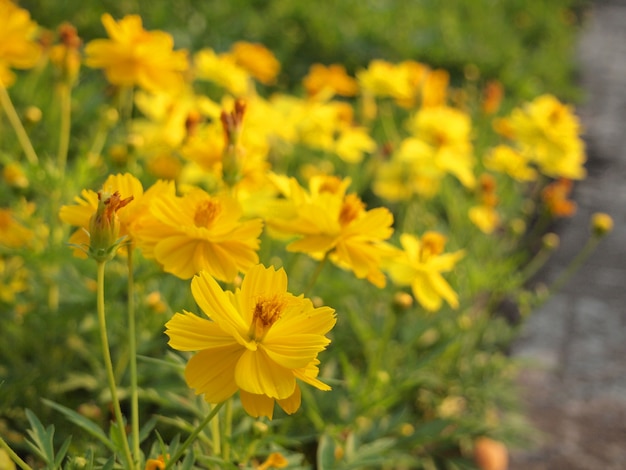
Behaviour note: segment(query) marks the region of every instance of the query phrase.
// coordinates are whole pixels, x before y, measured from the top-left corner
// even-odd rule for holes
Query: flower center
[[[254,308],[252,321],[249,333],[249,335],[252,340],[261,341],[271,327],[281,316],[281,314],[287,304],[283,295],[274,295],[270,297],[261,297],[258,299]]]
[[[436,256],[442,253],[445,245],[446,239],[443,235],[435,232],[428,232],[423,235],[421,240],[422,244],[420,252],[421,257],[423,261],[428,259],[433,256]]]
[[[341,226],[345,226],[357,218],[365,209],[365,205],[356,194],[348,194],[344,199],[342,207],[340,212],[339,219]]]
[[[222,208],[220,203],[214,200],[209,199],[201,202],[197,205],[196,210],[194,216],[194,224],[198,227],[208,227],[211,223],[220,213]]]

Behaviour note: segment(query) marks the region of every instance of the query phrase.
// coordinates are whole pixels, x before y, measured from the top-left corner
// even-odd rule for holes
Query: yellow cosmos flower
[[[283,194],[288,198],[279,217],[270,218],[267,223],[270,228],[281,234],[298,238],[287,246],[288,251],[303,252],[316,259],[327,257],[335,264],[343,269],[351,270],[360,279],[367,279],[378,287],[383,287],[386,282],[384,275],[380,269],[380,262],[387,250],[386,240],[393,234],[393,216],[387,208],[365,209],[365,205],[356,194],[345,194],[350,180],[340,180],[336,177],[316,176],[311,179],[308,191],[298,185],[294,178],[286,184],[283,180]]]
[[[359,84],[364,93],[377,97],[390,97],[400,102],[409,102],[414,99],[416,91],[411,79],[411,68],[399,64],[395,64],[382,60],[377,59],[370,62],[367,69],[358,71],[356,75]]]
[[[273,84],[280,70],[280,63],[271,51],[261,44],[242,41],[237,41],[231,48],[231,53],[234,58],[236,64],[242,67],[246,70],[256,79],[263,84],[268,85]]]
[[[15,81],[15,75],[11,72],[11,68],[28,69],[36,66],[41,54],[41,47],[35,40],[38,28],[37,24],[30,19],[30,15],[28,11],[20,8],[13,2],[9,0],[0,0],[0,85],[7,87]]]
[[[233,56],[226,54],[216,54],[211,48],[206,48],[201,50],[194,55],[194,62],[196,77],[199,79],[211,81],[224,88],[237,97],[242,97],[247,95],[249,90],[250,76],[246,69],[236,63]]]
[[[178,90],[183,84],[183,74],[188,68],[187,52],[183,50],[173,51],[174,42],[172,36],[162,31],[147,31],[143,29],[141,18],[137,15],[129,15],[117,22],[108,14],[103,14],[102,22],[110,38],[92,40],[86,46],[85,50],[87,66],[104,69],[108,81],[112,84],[122,86],[138,86],[152,92]]]
[[[360,163],[363,159],[365,153],[373,153],[376,149],[376,142],[370,135],[367,129],[362,127],[345,127],[336,138],[334,151],[342,160],[348,163]]]
[[[2,208],[0,211],[0,247],[16,248],[28,246],[34,238],[34,234],[32,230],[28,229],[17,220],[13,211],[8,208]]]
[[[562,177],[575,180],[584,178],[586,174],[583,166],[586,159],[584,144],[580,136],[580,123],[570,107],[561,103],[554,97],[550,95],[542,95],[524,106],[513,110],[509,117],[495,122],[496,130],[507,137],[513,139],[520,147],[522,153],[526,155],[528,159],[537,165],[542,173],[553,178]]]
[[[353,77],[349,76],[344,66],[339,64],[332,64],[327,67],[321,64],[314,64],[310,66],[308,75],[303,79],[303,84],[309,96],[323,96],[327,98],[335,94],[348,97],[355,96],[358,92],[359,88],[358,83]]]
[[[294,413],[300,406],[300,391],[296,378],[323,391],[331,389],[318,379],[317,356],[331,341],[325,336],[335,324],[334,309],[327,307],[314,308],[312,302],[302,296],[295,296],[287,291],[287,277],[284,270],[256,265],[247,272],[240,287],[234,292],[224,292],[215,279],[204,271],[192,279],[191,288],[195,300],[208,319],[188,312],[178,313],[166,324],[170,347],[182,351],[200,351],[189,360],[185,370],[185,377],[189,386],[211,403],[223,402],[239,390],[243,406],[250,415],[272,417],[275,400],[287,413]]]
[[[484,159],[485,167],[494,171],[504,173],[518,181],[534,181],[537,177],[537,173],[535,169],[531,167],[529,159],[521,153],[511,147],[504,145],[498,145],[487,154]]]
[[[462,258],[464,254],[463,250],[452,253],[443,254],[446,238],[437,232],[427,232],[420,238],[406,233],[401,235],[400,240],[403,250],[399,250],[396,255],[385,260],[385,269],[394,283],[401,286],[410,286],[417,301],[428,311],[434,312],[440,309],[444,300],[453,308],[458,308],[459,304],[457,295],[444,278],[441,273],[451,271],[458,260]]]
[[[221,281],[232,282],[239,272],[245,272],[252,266],[258,263],[259,236],[262,230],[262,221],[258,219],[241,221],[242,210],[238,202],[230,196],[212,196],[197,187],[181,197],[169,193],[156,198],[151,202],[148,215],[140,219],[141,224],[136,233],[138,245],[145,257],[152,258],[162,265],[164,270],[184,279],[188,279],[199,272],[204,270]]]

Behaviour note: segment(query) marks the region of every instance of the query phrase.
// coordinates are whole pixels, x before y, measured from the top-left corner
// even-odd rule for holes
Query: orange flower
[[[326,93],[335,94],[348,97],[355,96],[358,92],[358,83],[353,77],[349,76],[344,66],[339,64],[333,64],[326,66],[319,64],[314,64],[310,66],[308,75],[303,80],[303,84],[309,96],[326,95]]]
[[[273,84],[280,70],[280,64],[272,52],[261,44],[253,43],[242,41],[238,41],[232,46],[231,51],[236,64],[248,71],[253,77],[263,84],[268,85]]]
[[[542,199],[551,214],[557,217],[567,217],[571,216],[576,212],[577,206],[575,202],[567,199],[571,192],[573,185],[572,180],[560,178],[544,188],[542,192]]]

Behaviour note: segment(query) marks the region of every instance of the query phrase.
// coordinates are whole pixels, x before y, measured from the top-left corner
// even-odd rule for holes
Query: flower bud
[[[120,226],[117,211],[125,206],[133,200],[133,196],[122,200],[118,190],[112,194],[98,192],[99,203],[97,210],[90,220],[89,226],[90,240],[89,255],[98,262],[104,262],[113,258],[119,246],[122,241],[119,237]]]
[[[594,213],[592,216],[591,222],[593,234],[599,237],[604,236],[613,230],[613,220],[611,216],[605,213]]]

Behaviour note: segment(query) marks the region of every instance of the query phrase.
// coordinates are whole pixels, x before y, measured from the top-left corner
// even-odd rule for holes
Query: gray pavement
[[[513,453],[510,470],[626,470],[626,119],[626,2],[597,1],[592,7],[577,49],[581,72],[581,84],[586,93],[585,102],[577,108],[584,127],[588,154],[588,178],[576,185],[574,197],[578,204],[577,215],[558,224],[557,231],[561,237],[561,247],[542,274],[547,281],[553,280],[584,245],[589,235],[589,219],[594,212],[608,212],[615,221],[615,230],[602,241],[597,250],[563,289],[528,319],[513,352],[529,364],[520,377],[530,420],[537,427],[536,446],[533,450]]]

